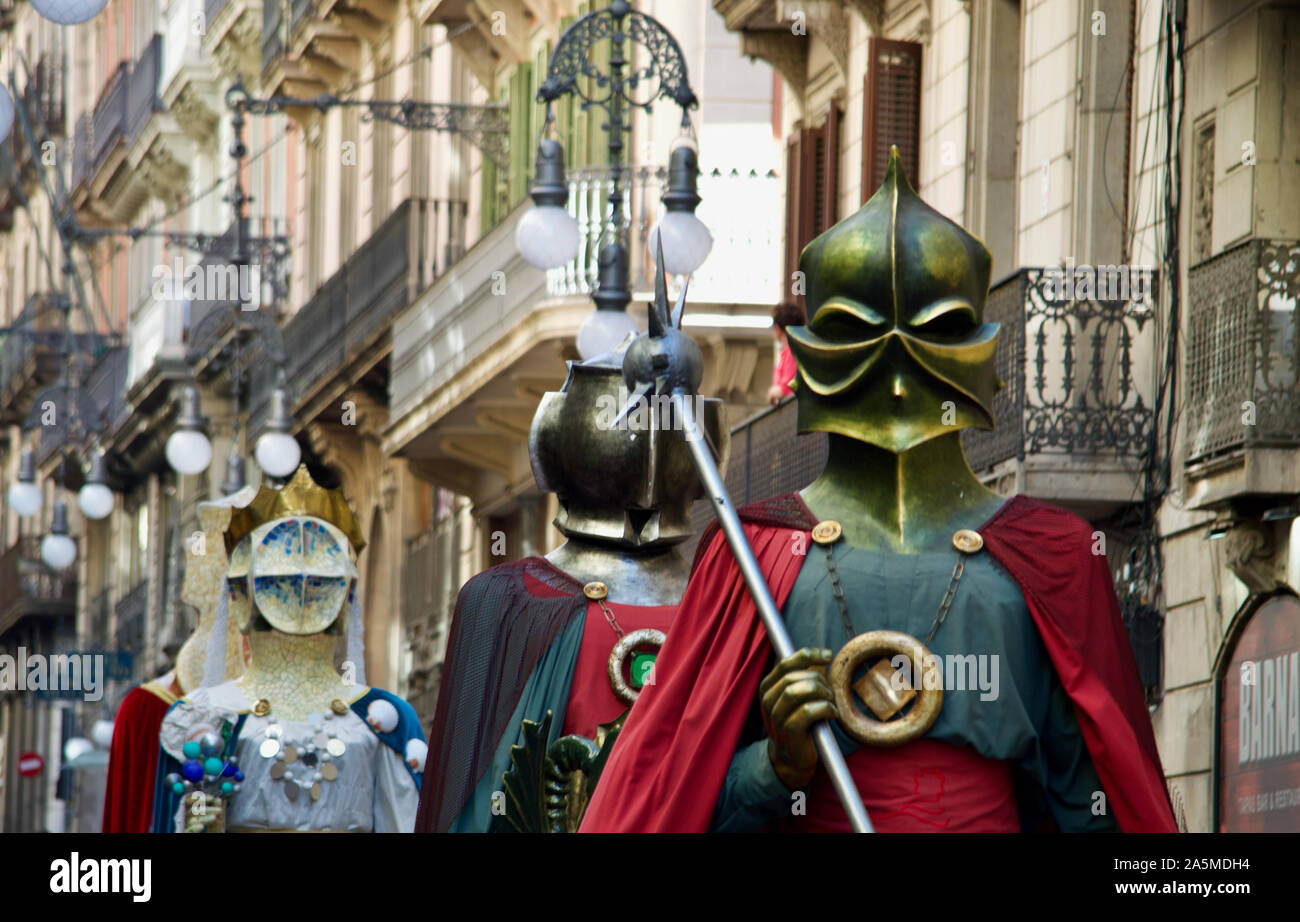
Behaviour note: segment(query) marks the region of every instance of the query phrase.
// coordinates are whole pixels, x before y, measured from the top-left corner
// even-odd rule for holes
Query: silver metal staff
[[[702,376],[703,357],[697,344],[680,330],[686,292],[685,285],[669,316],[662,251],[659,247],[655,300],[649,312],[649,330],[629,345],[624,360],[624,378],[631,392],[629,401],[614,422],[612,429],[648,394],[667,395],[676,412],[699,475],[709,495],[723,531],[778,658],[783,660],[796,650],[757,562],[709,447],[696,418],[691,398],[697,393]],[[814,743],[855,832],[869,833],[874,831],[843,755],[828,724],[822,721],[813,727]]]

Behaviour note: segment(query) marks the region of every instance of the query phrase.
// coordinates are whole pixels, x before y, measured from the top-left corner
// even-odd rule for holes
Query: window
[[[787,284],[798,267],[799,257],[803,249],[811,240],[834,224],[837,219],[839,148],[841,114],[838,104],[832,100],[824,122],[819,127],[801,129],[790,139],[787,148],[786,247],[785,259]],[[802,305],[802,294],[794,297]]]
[[[913,187],[919,189],[919,117],[921,86],[921,44],[874,38],[870,38],[868,67],[864,87],[862,183],[862,202],[867,201],[883,181],[891,146],[898,146],[906,174]]]

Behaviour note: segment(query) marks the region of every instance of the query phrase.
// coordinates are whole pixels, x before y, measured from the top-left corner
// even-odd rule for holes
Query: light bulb
[[[72,564],[76,557],[76,544],[68,535],[51,533],[45,536],[42,541],[40,551],[42,559],[46,565],[52,569],[59,570],[66,568]]]
[[[271,431],[261,434],[255,446],[255,457],[258,464],[265,473],[277,478],[289,477],[296,469],[301,457],[301,450],[296,439],[286,433]]]
[[[41,16],[53,22],[64,25],[73,25],[85,22],[96,16],[106,7],[108,0],[32,0],[31,5]]]
[[[78,504],[83,514],[90,519],[100,520],[106,518],[113,510],[115,502],[113,493],[107,486],[101,483],[89,482],[84,484],[78,493]]]
[[[15,111],[13,100],[8,92],[4,87],[0,85],[0,142],[5,141],[8,137],[14,121]]]
[[[522,258],[535,268],[546,270],[560,267],[572,261],[577,257],[579,246],[579,230],[577,222],[563,207],[556,205],[537,205],[524,214],[516,228],[516,245]]]
[[[592,312],[581,325],[577,334],[577,346],[580,356],[585,360],[601,355],[618,347],[628,335],[640,332],[635,320],[623,310],[598,310]]]
[[[103,749],[110,749],[114,730],[114,725],[113,721],[102,719],[94,721],[91,731],[91,738],[95,745]]]
[[[94,744],[89,740],[83,737],[71,737],[65,742],[63,752],[64,760],[69,763],[75,762],[79,757],[94,749]]]
[[[668,273],[679,275],[692,273],[704,263],[711,250],[713,239],[707,227],[692,211],[668,211],[652,226],[648,242],[650,252],[655,254],[662,239],[664,266]]]
[[[40,510],[42,502],[42,496],[40,488],[33,483],[21,481],[15,481],[10,487],[8,493],[8,503],[19,516],[26,517],[37,514]]]
[[[206,470],[211,460],[212,445],[204,433],[194,430],[178,429],[169,437],[165,447],[165,456],[170,466],[179,473],[192,475],[201,473]]]

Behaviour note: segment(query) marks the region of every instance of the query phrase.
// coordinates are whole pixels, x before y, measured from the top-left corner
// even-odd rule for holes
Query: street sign
[[[28,751],[20,754],[17,762],[19,774],[23,777],[36,777],[42,773],[44,766],[44,761],[42,756],[38,753],[34,751]]]

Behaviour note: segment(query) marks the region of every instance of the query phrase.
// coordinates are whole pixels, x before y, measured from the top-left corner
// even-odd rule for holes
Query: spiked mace
[[[624,380],[630,392],[629,401],[610,427],[615,429],[646,395],[667,396],[689,447],[700,478],[710,498],[723,531],[778,658],[783,660],[796,650],[767,585],[694,412],[692,397],[697,393],[702,378],[703,356],[697,344],[680,330],[687,288],[685,284],[670,315],[662,250],[658,248],[655,299],[650,310],[648,332],[637,337],[626,349],[623,367]],[[828,724],[822,721],[813,727],[814,743],[855,832],[869,833],[874,831],[841,751]]]

